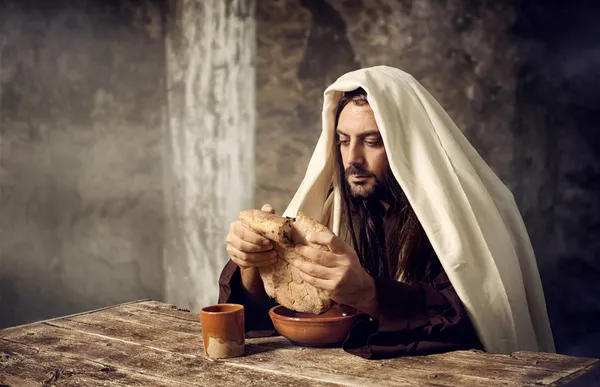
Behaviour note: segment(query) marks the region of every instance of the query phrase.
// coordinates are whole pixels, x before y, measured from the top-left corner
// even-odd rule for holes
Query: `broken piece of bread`
[[[273,242],[274,248],[278,255],[277,263],[271,266],[259,268],[259,272],[267,294],[281,305],[291,310],[316,314],[320,314],[326,311],[332,306],[332,302],[327,292],[303,281],[300,277],[300,271],[289,263],[305,259],[294,250],[295,245],[307,245],[327,251],[327,247],[307,242],[305,237],[310,233],[330,231],[326,227],[300,212],[296,218],[283,217],[258,210],[246,210],[239,213],[239,218],[243,224]]]

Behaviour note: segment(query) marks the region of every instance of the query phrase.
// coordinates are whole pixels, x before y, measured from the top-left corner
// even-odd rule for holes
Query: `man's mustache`
[[[345,173],[346,177],[353,176],[351,175],[356,175],[362,177],[370,177],[374,176],[374,174],[362,165],[350,165],[347,169],[346,167]]]

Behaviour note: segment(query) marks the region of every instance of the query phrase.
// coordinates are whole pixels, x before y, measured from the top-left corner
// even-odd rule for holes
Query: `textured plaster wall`
[[[4,326],[86,310],[134,299],[163,297],[164,279],[162,259],[164,224],[162,139],[164,131],[165,81],[164,44],[160,1],[4,1],[0,2],[0,326]]]
[[[167,213],[165,254],[166,300],[192,310],[217,302],[218,290],[218,277],[227,259],[225,239],[231,222],[236,220],[239,211],[252,206],[255,180],[254,170],[255,81],[254,74],[255,36],[254,1],[246,0],[225,1],[217,0],[203,1],[182,0],[172,1],[168,17],[167,50],[167,76],[169,123],[166,144],[165,191]]]
[[[319,133],[323,90],[342,73],[361,67],[382,64],[398,67],[414,75],[440,102],[484,158],[513,192],[527,224],[538,259],[559,351],[600,356],[600,331],[596,328],[600,309],[600,265],[597,260],[600,254],[600,150],[597,123],[600,117],[599,52],[598,7],[581,1],[567,2],[503,1],[487,2],[460,0],[401,0],[282,0],[274,2],[259,2],[257,12],[258,45],[257,50],[257,183],[256,207],[268,201],[282,212],[301,181]]]
[[[0,0],[0,326],[12,325],[143,298],[165,300],[194,310],[217,301],[217,278],[227,258],[225,236],[240,210],[251,206],[254,192],[255,56],[255,6],[253,0],[213,1],[174,0],[50,2]]]

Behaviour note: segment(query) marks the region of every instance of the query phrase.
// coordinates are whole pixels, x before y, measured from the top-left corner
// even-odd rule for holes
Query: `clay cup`
[[[212,358],[229,358],[243,355],[245,351],[244,305],[234,304],[217,304],[203,308],[200,313],[201,324],[203,333],[204,347],[205,356]]]

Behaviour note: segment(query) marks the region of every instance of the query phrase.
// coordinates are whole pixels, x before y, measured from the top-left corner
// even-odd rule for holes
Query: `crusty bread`
[[[289,238],[293,220],[292,218],[281,217],[270,213],[258,210],[247,210],[239,212],[239,217],[242,223],[256,232],[274,242],[285,245],[291,244],[291,240]]]
[[[329,249],[324,246],[308,242],[306,239],[306,236],[311,233],[330,232],[328,228],[312,219],[301,212],[299,212],[292,226],[290,237],[295,245],[308,245],[325,251]]]
[[[259,272],[264,284],[265,290],[268,295],[286,308],[301,312],[320,314],[326,311],[332,306],[332,302],[327,292],[303,281],[300,277],[300,271],[289,263],[305,259],[294,250],[295,245],[307,245],[324,250],[328,249],[323,246],[306,242],[306,234],[311,233],[329,231],[326,227],[300,212],[297,218],[285,218],[257,210],[246,210],[239,213],[239,217],[242,223],[259,234],[271,240],[278,255],[278,262],[271,266],[259,268]]]

